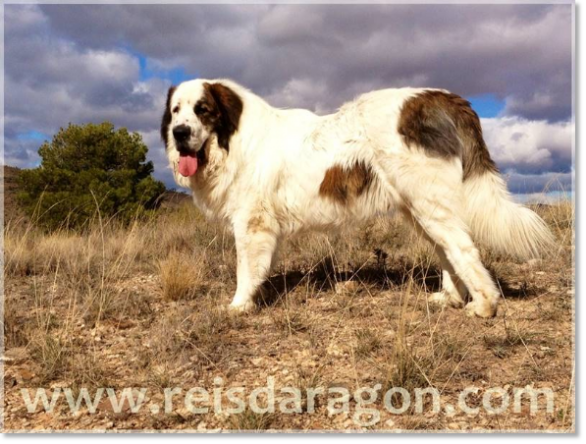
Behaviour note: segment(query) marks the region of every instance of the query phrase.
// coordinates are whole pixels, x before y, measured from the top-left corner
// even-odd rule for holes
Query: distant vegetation
[[[22,171],[19,175],[19,191],[17,198],[27,214],[39,225],[49,230],[85,227],[98,213],[101,218],[115,218],[125,223],[147,214],[156,207],[160,197],[165,191],[165,185],[152,177],[153,167],[152,162],[146,160],[147,148],[138,133],[131,133],[125,128],[116,130],[113,124],[105,122],[100,124],[72,125],[60,130],[50,142],[45,142],[39,149],[41,164],[38,168]]]

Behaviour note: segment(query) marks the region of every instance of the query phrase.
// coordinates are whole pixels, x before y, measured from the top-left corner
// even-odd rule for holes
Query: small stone
[[[14,376],[10,375],[5,375],[5,381],[4,379],[5,388],[11,388],[15,386],[18,382]]]
[[[178,416],[184,420],[187,420],[193,417],[194,415],[190,410],[183,406],[176,409],[175,408],[175,412],[177,415]]]
[[[348,429],[355,425],[355,424],[351,418],[349,418],[345,420],[343,424],[345,429]]]
[[[122,320],[115,321],[115,324],[118,329],[128,329],[133,327],[136,325],[135,322],[132,321],[128,319],[120,319]]]
[[[124,402],[119,412],[115,411],[113,407],[109,398],[105,398],[100,401],[97,407],[97,410],[105,414],[108,418],[127,419],[130,415],[131,411],[128,402]]]
[[[27,369],[23,369],[19,371],[19,374],[22,379],[26,381],[28,381],[34,378],[34,374],[28,370]]]
[[[456,412],[454,407],[450,404],[449,404],[445,406],[444,410],[447,417],[451,417],[455,416]]]
[[[354,281],[346,281],[344,282],[340,282],[336,283],[335,288],[336,295],[337,294],[349,293],[356,292],[358,289],[358,282]]]

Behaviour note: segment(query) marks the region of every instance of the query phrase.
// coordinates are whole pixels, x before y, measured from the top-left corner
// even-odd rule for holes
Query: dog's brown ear
[[[170,124],[172,119],[172,115],[170,107],[173,94],[177,88],[175,86],[171,86],[168,91],[166,102],[165,109],[162,119],[160,130],[162,139],[165,143],[165,148],[167,147],[168,141],[168,128]]]
[[[229,142],[232,135],[238,130],[240,118],[243,110],[243,102],[239,95],[235,93],[232,89],[220,83],[215,83],[211,84],[207,83],[204,85],[213,97],[220,112],[220,118],[215,128],[218,138],[219,145],[229,151]]]

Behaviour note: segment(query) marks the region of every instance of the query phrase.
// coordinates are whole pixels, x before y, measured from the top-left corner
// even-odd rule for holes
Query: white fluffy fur
[[[283,237],[307,229],[332,229],[398,210],[407,216],[421,233],[435,243],[443,268],[443,290],[431,297],[437,302],[453,306],[463,306],[469,293],[471,300],[466,307],[469,313],[485,317],[495,314],[500,293],[481,262],[470,232],[483,242],[519,256],[533,256],[549,236],[544,224],[532,211],[512,203],[501,178],[491,172],[464,183],[461,159],[448,160],[428,155],[425,150],[407,146],[396,130],[401,108],[405,100],[424,90],[407,88],[381,90],[366,94],[345,105],[335,114],[318,116],[306,110],[273,108],[255,94],[229,80],[207,80],[207,82],[221,82],[239,95],[244,105],[237,132],[231,137],[229,153],[218,146],[213,134],[209,140],[209,164],[189,179],[177,173],[178,154],[170,131],[176,124],[188,124],[197,136],[193,143],[195,149],[208,137],[198,119],[190,110],[202,93],[204,80],[198,79],[179,85],[172,98],[171,107],[178,103],[187,104],[178,115],[174,115],[169,130],[168,157],[178,184],[192,190],[195,203],[209,216],[223,220],[233,229],[238,253],[237,290],[231,305],[234,310],[243,311],[253,307],[253,298],[272,267],[278,246]],[[320,185],[328,168],[337,165],[352,167],[358,160],[371,167],[376,179],[365,193],[345,204],[319,195]]]
[[[514,202],[506,188],[505,181],[497,174],[485,174],[471,179],[464,182],[465,219],[470,228],[474,238],[477,242],[492,248],[498,252],[520,259],[538,258],[545,250],[553,247],[554,240],[544,221],[533,211]]]

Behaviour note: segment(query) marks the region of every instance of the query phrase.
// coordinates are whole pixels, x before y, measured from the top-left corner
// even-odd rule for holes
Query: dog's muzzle
[[[192,155],[199,154],[201,150],[205,147],[208,139],[204,140],[200,147],[194,148],[190,142],[191,137],[192,133],[190,127],[186,125],[179,125],[174,127],[172,132],[174,138],[177,151],[182,155]]]
[[[185,144],[189,139],[191,135],[191,130],[189,126],[185,125],[179,125],[175,127],[174,127],[172,132],[174,138],[178,144]]]

